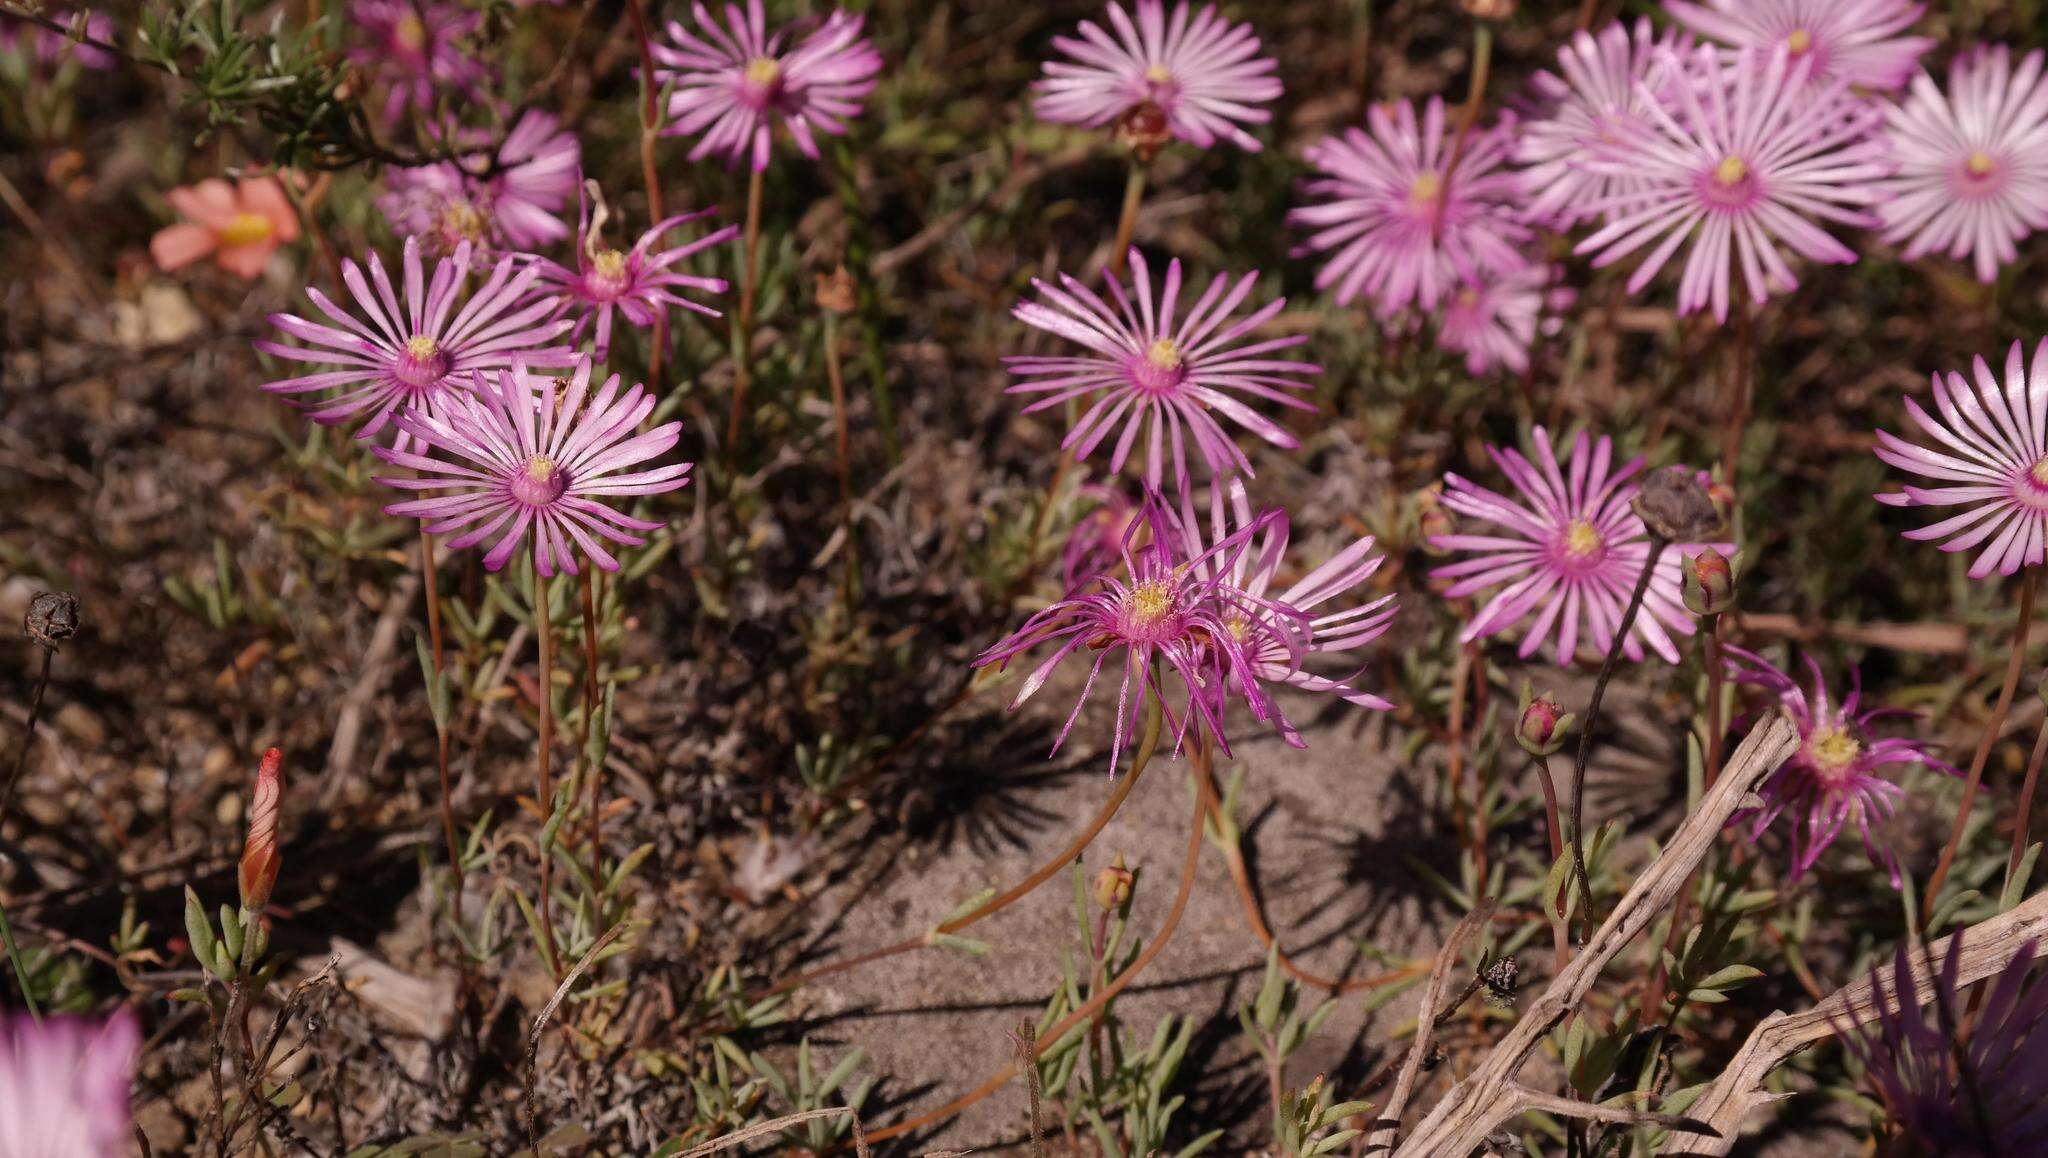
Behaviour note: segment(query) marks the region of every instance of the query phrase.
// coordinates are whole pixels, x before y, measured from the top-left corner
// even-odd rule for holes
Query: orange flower
[[[217,178],[171,190],[166,197],[186,221],[163,228],[152,238],[150,251],[159,268],[169,272],[211,254],[223,269],[245,279],[255,279],[278,246],[299,238],[299,220],[279,181],[271,175],[240,177],[237,187]]]

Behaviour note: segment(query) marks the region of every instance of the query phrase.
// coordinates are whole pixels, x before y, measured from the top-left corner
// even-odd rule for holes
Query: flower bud
[[[830,313],[845,314],[852,312],[857,304],[856,285],[853,277],[843,264],[830,273],[817,275],[815,283],[815,303],[820,309]]]
[[[1652,534],[1672,543],[1698,542],[1712,538],[1721,528],[1723,521],[1705,487],[1701,485],[1697,473],[1690,468],[1674,465],[1651,473],[1643,482],[1631,506]]]
[[[1531,755],[1542,757],[1557,752],[1565,743],[1575,720],[1575,714],[1565,712],[1555,699],[1548,694],[1533,697],[1525,683],[1516,731],[1517,742]]]
[[[1094,880],[1092,895],[1097,905],[1105,909],[1115,908],[1127,902],[1131,893],[1134,874],[1127,868],[1124,856],[1120,853],[1115,856],[1111,865],[1099,871]]]
[[[1167,117],[1160,105],[1147,101],[1133,108],[1118,121],[1114,130],[1116,139],[1131,149],[1141,162],[1150,162],[1172,139]]]
[[[62,642],[71,638],[77,632],[79,603],[75,596],[62,592],[39,592],[31,600],[24,622],[24,629],[27,635],[46,650],[53,652],[58,650]]]
[[[1720,615],[1734,606],[1736,593],[1735,575],[1729,560],[1716,550],[1710,547],[1683,560],[1681,567],[1681,590],[1684,603],[1694,615],[1703,617]]]
[[[281,855],[276,844],[282,792],[282,752],[272,747],[264,753],[255,785],[243,855],[239,867],[239,882],[242,906],[245,912],[257,913],[267,906],[281,867]]]

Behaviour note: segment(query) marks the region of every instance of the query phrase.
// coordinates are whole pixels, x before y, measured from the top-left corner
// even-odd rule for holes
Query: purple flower
[[[0,1012],[0,1157],[13,1158],[119,1158],[132,1152],[130,1089],[141,1045],[141,1032],[132,1014],[123,1009],[103,1020],[72,1016],[50,1016],[39,1023],[24,1013]]]
[[[1519,219],[1526,190],[1517,172],[1505,166],[1513,134],[1512,121],[1472,132],[1450,173],[1454,142],[1446,132],[1443,100],[1432,96],[1419,123],[1411,102],[1376,105],[1368,112],[1368,131],[1354,128],[1311,145],[1305,156],[1323,175],[1304,184],[1305,195],[1320,202],[1291,210],[1288,219],[1312,230],[1302,250],[1329,254],[1315,280],[1319,290],[1334,286],[1338,302],[1348,305],[1362,293],[1370,295],[1381,313],[1391,315],[1410,305],[1432,310],[1465,279],[1481,278],[1527,264],[1520,248],[1531,232]]]
[[[35,63],[56,69],[69,62],[89,71],[104,71],[113,67],[117,59],[111,52],[75,40],[68,34],[8,17],[0,17],[0,51],[16,52],[25,41],[33,47]],[[88,39],[112,44],[119,32],[112,19],[98,10],[86,10],[84,33]],[[52,18],[59,18],[66,28],[75,28],[76,14],[55,13]]]
[[[675,20],[667,28],[674,45],[653,44],[659,83],[670,90],[665,134],[698,136],[688,158],[693,161],[722,153],[733,167],[749,157],[754,172],[765,170],[770,159],[772,127],[778,122],[786,126],[804,156],[819,157],[813,131],[840,136],[876,83],[883,59],[860,34],[864,18],[836,9],[794,47],[787,46],[792,30],[786,28],[769,35],[762,0],[748,0],[746,12],[728,3],[722,26],[700,1],[692,7],[697,34]]]
[[[467,241],[481,257],[487,249],[533,250],[570,236],[570,228],[558,216],[577,189],[581,160],[580,144],[551,113],[529,108],[506,136],[491,167],[482,154],[425,166],[392,170],[387,179],[389,191],[378,204],[397,232],[423,236],[433,241],[437,252],[448,253]],[[458,130],[453,137],[474,140],[479,133]],[[487,168],[496,169],[489,177],[475,176]]]
[[[1888,465],[1949,485],[1927,488],[1907,484],[1900,492],[1875,494],[1876,501],[1895,507],[1965,507],[1960,513],[1904,534],[1916,541],[1942,540],[1942,551],[1964,551],[1991,540],[1968,571],[1973,580],[2041,564],[2048,549],[2048,338],[2036,347],[2030,368],[2024,363],[2022,344],[2015,342],[2007,355],[2004,387],[1981,356],[1973,360],[1974,384],[1956,372],[1932,377],[1937,415],[1931,415],[1912,397],[1904,400],[1910,416],[1938,446],[1923,448],[1886,431],[1878,431],[1875,454]]]
[[[1582,431],[1572,444],[1569,478],[1561,468],[1544,427],[1533,428],[1534,461],[1513,448],[1488,447],[1489,454],[1516,490],[1515,497],[1500,494],[1453,474],[1446,475],[1442,504],[1456,513],[1494,526],[1495,534],[1435,534],[1429,542],[1435,548],[1473,553],[1472,557],[1434,569],[1432,576],[1453,581],[1443,594],[1459,600],[1497,586],[1501,587],[1466,625],[1460,636],[1463,643],[1504,633],[1525,622],[1518,654],[1527,659],[1556,634],[1555,659],[1560,666],[1571,663],[1583,638],[1596,652],[1605,653],[1611,646],[1648,552],[1647,530],[1630,506],[1638,487],[1629,481],[1645,464],[1640,456],[1612,470],[1612,440],[1604,436],[1595,443]],[[1696,624],[1682,605],[1680,559],[1698,547],[1677,544],[1661,554],[1623,652],[1631,661],[1643,660],[1645,643],[1670,663],[1680,659],[1672,635],[1693,635]]]
[[[1617,20],[1595,36],[1581,29],[1558,53],[1560,75],[1541,71],[1530,81],[1541,114],[1520,122],[1514,160],[1525,166],[1524,183],[1531,196],[1524,217],[1562,229],[1594,215],[1595,204],[1626,204],[1625,196],[1639,188],[1640,178],[1627,171],[1597,170],[1585,163],[1588,158],[1620,154],[1650,135],[1649,108],[1664,101],[1666,84],[1644,87],[1655,78],[1669,78],[1669,70],[1652,73],[1667,51],[1690,49],[1690,38],[1668,29],[1661,38],[1647,17],[1631,28]]]
[[[684,297],[677,290],[692,289],[719,294],[727,289],[725,280],[682,273],[670,267],[707,248],[732,239],[738,232],[732,225],[675,247],[653,253],[653,246],[665,233],[681,225],[717,214],[715,209],[673,216],[647,230],[629,252],[607,248],[601,238],[602,216],[593,224],[587,199],[580,208],[577,243],[578,267],[574,270],[545,259],[535,259],[543,285],[536,293],[557,292],[581,313],[571,340],[580,340],[586,327],[595,319],[594,357],[601,362],[608,358],[615,308],[634,326],[645,330],[671,305],[714,317],[720,312]]]
[[[1069,533],[1062,550],[1064,591],[1071,593],[1112,570],[1121,560],[1127,535],[1139,520],[1140,508],[1132,502],[1120,486],[1105,484],[1095,484],[1080,488],[1080,497],[1094,500],[1096,505],[1078,520]]]
[[[1940,250],[1956,260],[1973,255],[1976,274],[1985,284],[1995,280],[1999,266],[2018,259],[2017,241],[2048,224],[2048,84],[2043,84],[2043,54],[2038,50],[2026,54],[2015,73],[2007,46],[1991,44],[1958,56],[1949,73],[1949,95],[1944,95],[1927,74],[1919,74],[1904,105],[1886,109],[1890,146],[1898,173],[1879,187],[1888,198],[1877,207],[1889,242],[1905,242],[1909,261]]]
[[[1315,408],[1289,393],[1311,389],[1299,376],[1320,373],[1318,365],[1272,358],[1271,354],[1306,343],[1305,335],[1247,342],[1243,340],[1281,311],[1286,299],[1276,299],[1234,323],[1228,319],[1249,294],[1258,276],[1255,270],[1230,285],[1230,276],[1219,273],[1184,316],[1178,313],[1183,278],[1179,259],[1171,261],[1156,301],[1146,261],[1134,247],[1129,256],[1135,303],[1113,273],[1107,280],[1113,306],[1072,276],[1061,274],[1059,287],[1033,279],[1043,302],[1021,302],[1013,311],[1021,321],[1085,346],[1080,356],[1014,356],[1004,359],[1020,379],[1007,392],[1040,396],[1024,409],[1029,413],[1095,397],[1061,444],[1079,459],[1089,455],[1121,426],[1109,468],[1119,472],[1143,434],[1146,446],[1148,482],[1160,485],[1170,448],[1174,478],[1187,478],[1186,440],[1190,437],[1211,474],[1252,473],[1249,461],[1214,416],[1221,415],[1277,447],[1295,448],[1299,441],[1239,396],[1304,410]]]
[[[1767,51],[1781,47],[1795,60],[1809,62],[1814,81],[1839,79],[1866,89],[1894,91],[1908,81],[1920,56],[1936,44],[1931,38],[1899,35],[1922,17],[1925,5],[1907,0],[1703,0],[1665,0],[1664,8],[1676,21],[1705,36],[1738,48],[1748,47]]]
[[[621,394],[615,374],[590,398],[591,360],[580,357],[563,393],[554,377],[530,373],[523,361],[497,373],[494,383],[478,373],[474,393],[449,394],[433,407],[411,409],[398,416],[399,427],[446,459],[394,448],[374,448],[381,459],[419,475],[379,476],[379,481],[394,488],[438,493],[386,506],[386,514],[422,519],[429,534],[454,534],[447,546],[458,551],[497,536],[483,561],[487,570],[500,570],[532,531],[534,564],[540,577],[577,573],[576,550],[605,570],[618,571],[620,564],[603,543],[638,546],[664,523],[633,518],[614,509],[603,500],[661,493],[684,487],[691,464],[682,463],[617,474],[666,453],[677,444],[681,424],[674,421],[639,434],[637,427],[652,413],[657,401],[637,383]]]
[[[273,326],[308,345],[292,346],[264,339],[255,348],[282,359],[338,368],[267,383],[262,389],[287,396],[320,395],[304,403],[314,421],[332,425],[361,420],[360,438],[375,438],[401,408],[437,404],[469,390],[474,372],[508,367],[519,357],[533,365],[566,366],[574,359],[570,349],[549,345],[574,323],[556,317],[558,298],[525,301],[540,274],[530,267],[514,272],[518,262],[510,256],[500,261],[476,293],[463,297],[472,268],[467,243],[436,264],[431,282],[425,279],[418,238],[408,238],[404,248],[402,302],[377,255],[371,254],[369,280],[353,260],[343,262],[343,278],[362,316],[350,315],[310,285],[306,295],[332,325],[281,313],[270,315]]]
[[[1444,301],[1436,316],[1436,339],[1441,347],[1464,354],[1466,370],[1476,377],[1500,367],[1517,374],[1526,372],[1530,364],[1529,352],[1539,332],[1555,334],[1560,322],[1553,314],[1569,307],[1575,295],[1558,284],[1561,271],[1550,263],[1537,263],[1491,278],[1466,281]]]
[[[1725,322],[1730,308],[1732,270],[1739,270],[1751,298],[1757,302],[1799,284],[1780,247],[1817,262],[1853,263],[1857,255],[1816,222],[1872,227],[1878,219],[1862,209],[1879,199],[1878,180],[1890,173],[1882,142],[1869,136],[1880,115],[1875,107],[1850,96],[1844,79],[1805,87],[1810,58],[1794,62],[1786,51],[1739,50],[1731,63],[1712,47],[1702,46],[1683,61],[1684,74],[1674,79],[1672,108],[1649,107],[1650,130],[1624,154],[1588,162],[1594,169],[1639,182],[1598,207],[1606,213],[1606,226],[1580,244],[1579,253],[1594,253],[1601,268],[1657,242],[1628,282],[1629,293],[1639,292],[1682,247],[1689,250],[1679,288],[1678,311],[1687,314],[1711,303],[1716,319]]]
[[[369,41],[349,49],[349,60],[386,83],[385,120],[395,124],[409,108],[432,109],[440,89],[469,100],[480,98],[488,70],[465,51],[459,42],[473,35],[481,25],[482,15],[457,3],[428,0],[352,0],[347,14]]]
[[[1939,1155],[1943,1158],[2011,1158],[2048,1152],[2048,983],[2036,971],[2038,942],[2023,944],[1970,1014],[1958,992],[1967,933],[1954,936],[1929,994],[1920,993],[1907,946],[1902,942],[1895,954],[1889,994],[1883,976],[1877,977],[1868,1021],[1835,1023],[1847,1051],[1856,1057],[1889,1117],[1897,1154]]]
[[[1248,151],[1258,152],[1263,146],[1239,125],[1268,123],[1271,113],[1258,106],[1277,98],[1282,91],[1274,59],[1259,55],[1261,44],[1249,24],[1230,24],[1208,4],[1192,16],[1187,0],[1177,3],[1169,19],[1163,0],[1136,0],[1136,21],[1114,0],[1107,9],[1114,36],[1090,20],[1079,24],[1080,38],[1054,37],[1053,46],[1070,59],[1047,61],[1044,78],[1035,83],[1034,110],[1043,120],[1097,127],[1115,123],[1134,110],[1148,105],[1159,110],[1172,137],[1207,149],[1219,136]]]
[[[1878,840],[1871,825],[1888,819],[1905,791],[1878,773],[1888,766],[1921,764],[1958,776],[1957,770],[1928,754],[1926,742],[1908,738],[1875,736],[1873,727],[1885,719],[1912,714],[1895,710],[1861,710],[1861,672],[1852,668],[1850,693],[1839,705],[1832,703],[1819,666],[1809,655],[1805,660],[1813,681],[1810,693],[1802,690],[1792,678],[1757,655],[1732,645],[1724,645],[1729,672],[1740,682],[1766,688],[1799,732],[1802,745],[1757,791],[1765,803],[1752,813],[1750,840],[1755,840],[1782,816],[1790,813],[1791,879],[1806,874],[1852,819],[1860,830],[1871,862],[1884,866],[1895,889],[1902,882],[1893,853]]]

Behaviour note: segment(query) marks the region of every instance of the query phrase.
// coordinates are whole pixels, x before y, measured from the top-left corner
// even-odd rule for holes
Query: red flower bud
[[[1736,592],[1735,577],[1730,561],[1713,548],[1708,548],[1687,558],[1681,564],[1681,592],[1686,607],[1697,616],[1717,616],[1734,606]]]
[[[1540,757],[1554,753],[1562,747],[1575,720],[1575,715],[1564,711],[1559,703],[1548,694],[1532,697],[1525,686],[1521,711],[1516,730],[1517,741],[1531,754]]]
[[[239,869],[239,883],[243,910],[258,913],[267,905],[281,868],[281,856],[277,846],[277,832],[283,786],[281,750],[272,747],[264,753],[257,777],[248,818],[248,829]]]
[[[1147,101],[1133,108],[1118,121],[1114,131],[1117,139],[1132,150],[1140,161],[1149,162],[1172,140],[1168,119],[1164,110],[1157,104]]]
[[[1112,865],[1100,870],[1094,880],[1092,894],[1096,904],[1105,909],[1121,906],[1130,898],[1134,874],[1127,868],[1123,854],[1115,855]]]

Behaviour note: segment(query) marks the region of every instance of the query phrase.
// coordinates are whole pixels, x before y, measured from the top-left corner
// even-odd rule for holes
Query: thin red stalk
[[[746,411],[746,400],[751,378],[752,341],[758,286],[758,262],[764,183],[763,170],[754,170],[750,176],[744,232],[740,303],[734,330],[734,392],[727,434],[728,455],[736,454]]]
[[[2031,753],[2024,778],[2008,861],[2006,878],[2009,885],[2018,874],[2021,861],[2029,844],[2031,810],[2043,762],[2048,754],[2048,722],[2044,722]]]
[[[586,746],[600,702],[598,678],[599,650],[594,576],[595,568],[586,565],[580,577],[583,630],[583,724]],[[589,769],[588,836],[593,882],[603,881],[601,818],[604,774],[603,761],[598,758]]]
[[[642,82],[640,151],[650,224],[660,223],[665,217],[663,192],[656,159],[656,143],[660,127],[660,111],[658,107],[654,60],[651,51],[651,36],[642,0],[629,0],[629,10],[634,26],[641,63]],[[661,380],[667,337],[667,312],[661,309],[656,314],[648,374],[650,388],[655,388]]]
[[[440,814],[453,880],[458,914],[465,883],[460,846],[452,808],[453,782],[451,773],[449,736],[445,722],[436,718],[436,751],[440,790]],[[426,600],[432,670],[436,681],[443,677],[444,653],[437,567],[433,538],[422,525],[420,533],[422,576]]]
[[[535,627],[539,657],[539,730],[536,754],[538,804],[544,828],[553,815],[554,789],[551,760],[554,735],[554,718],[552,700],[554,641],[550,606],[551,582],[535,576],[534,585]],[[537,844],[540,893],[539,912],[545,943],[542,947],[552,972],[559,978],[559,959],[555,950],[552,916],[552,855],[550,850]]]

